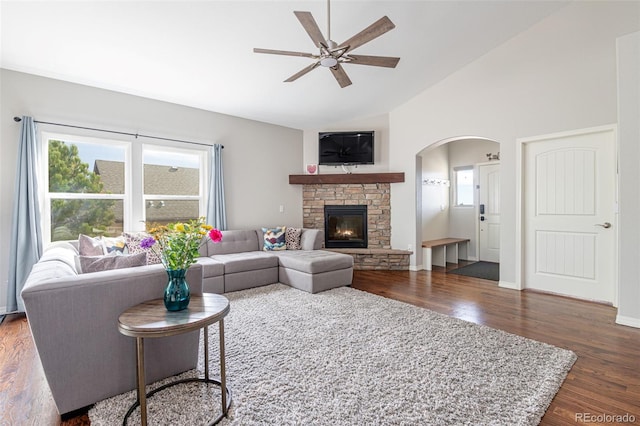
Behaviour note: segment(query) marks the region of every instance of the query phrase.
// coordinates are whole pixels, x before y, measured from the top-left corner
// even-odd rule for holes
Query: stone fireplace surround
[[[407,270],[409,266],[409,258],[412,252],[404,250],[396,250],[391,248],[390,193],[390,182],[404,182],[404,174],[393,173],[394,174],[378,174],[320,175],[290,175],[289,184],[303,184],[303,227],[324,230],[324,205],[367,205],[368,215],[368,248],[358,248],[326,249],[352,255],[354,259],[354,269],[363,270]]]

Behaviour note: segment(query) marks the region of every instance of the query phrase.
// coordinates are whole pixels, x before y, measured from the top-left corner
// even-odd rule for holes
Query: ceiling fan
[[[341,65],[345,63],[395,68],[400,58],[394,57],[359,55],[350,54],[353,50],[395,28],[394,24],[386,15],[352,37],[340,44],[331,40],[330,25],[330,0],[327,0],[327,38],[325,39],[311,13],[302,11],[294,11],[294,13],[313,42],[319,50],[319,54],[257,48],[253,49],[255,53],[259,53],[306,57],[316,61],[290,77],[284,82],[292,82],[320,66],[329,68],[342,89],[352,83]]]

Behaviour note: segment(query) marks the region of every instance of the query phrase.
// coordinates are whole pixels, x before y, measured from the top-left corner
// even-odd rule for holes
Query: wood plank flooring
[[[353,287],[359,289],[419,306],[452,316],[572,350],[578,355],[578,359],[542,420],[541,425],[564,425],[583,424],[589,414],[593,420],[602,415],[635,417],[635,422],[627,424],[640,424],[640,330],[615,324],[616,309],[605,305],[528,291],[521,292],[499,288],[495,282],[446,273],[445,268],[434,267],[434,271],[355,271]],[[0,425],[88,425],[89,421],[85,411],[61,420],[51,397],[33,344],[25,317],[13,315],[7,318],[0,326]],[[601,424],[622,424],[604,420]]]

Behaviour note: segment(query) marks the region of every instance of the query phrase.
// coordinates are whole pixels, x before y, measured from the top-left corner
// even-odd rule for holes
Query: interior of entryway
[[[479,137],[461,137],[444,140],[429,146],[417,154],[422,184],[417,187],[419,204],[418,235],[422,235],[422,241],[430,241],[450,238],[469,239],[466,254],[467,260],[477,262],[481,259],[480,246],[480,209],[479,174],[481,166],[488,165],[499,168],[499,158],[500,144],[490,139]],[[499,191],[491,201],[499,210]],[[485,203],[485,212],[491,207]]]

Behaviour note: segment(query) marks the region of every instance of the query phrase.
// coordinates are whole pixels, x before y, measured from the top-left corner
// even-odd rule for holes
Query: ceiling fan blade
[[[352,83],[348,76],[340,64],[338,64],[334,67],[329,68],[338,82],[341,88],[343,88],[352,84]]]
[[[318,61],[304,68],[284,81],[285,82],[292,82],[296,80],[300,77],[306,74],[316,68],[320,65],[320,62]]]
[[[353,50],[362,45],[378,37],[396,27],[391,20],[386,16],[384,16],[360,32],[339,45],[342,46],[349,46],[348,51]]]
[[[294,13],[314,43],[318,48],[327,47],[327,43],[318,26],[315,20],[310,12],[294,11]]]
[[[253,48],[254,53],[275,54],[280,55],[295,56],[304,57],[315,58],[318,56],[313,54],[309,53],[290,51],[276,50],[257,48]]]
[[[345,62],[351,64],[355,64],[375,66],[393,68],[395,68],[400,59],[401,58],[395,57],[376,56],[362,55],[356,55],[350,54],[347,56],[353,60]]]

